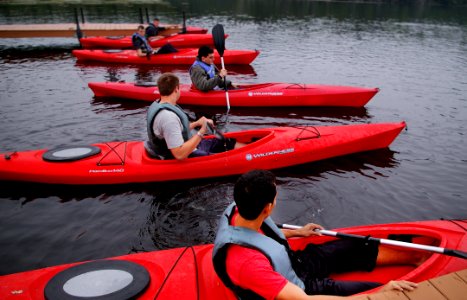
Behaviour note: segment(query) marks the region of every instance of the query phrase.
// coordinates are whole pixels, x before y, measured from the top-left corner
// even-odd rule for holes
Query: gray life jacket
[[[213,251],[213,263],[215,271],[224,284],[229,288],[234,291],[240,299],[264,299],[252,291],[244,289],[238,286],[234,285],[226,271],[226,261],[227,249],[229,245],[235,244],[258,250],[264,254],[271,263],[274,270],[284,276],[287,280],[304,289],[305,285],[298,277],[292,267],[291,260],[292,251],[290,249],[287,241],[281,230],[277,227],[270,217],[265,220],[261,227],[265,235],[242,227],[231,226],[230,221],[235,211],[236,205],[233,203],[226,208],[221,217]]]
[[[147,127],[148,139],[144,145],[147,152],[152,156],[156,158],[163,159],[172,159],[174,158],[170,150],[167,146],[165,139],[163,139],[156,137],[153,131],[153,126],[156,116],[160,111],[165,109],[174,112],[180,119],[183,127],[182,131],[182,135],[185,142],[191,138],[190,123],[188,117],[178,105],[173,105],[166,103],[160,104],[158,99],[157,101],[153,102],[149,108],[147,114]]]

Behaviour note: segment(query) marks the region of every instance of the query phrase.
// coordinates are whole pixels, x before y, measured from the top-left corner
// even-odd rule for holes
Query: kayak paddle
[[[187,32],[186,21],[185,11],[183,11],[182,14],[183,18],[182,29],[181,33],[184,34],[188,33]]]
[[[343,233],[334,231],[326,230],[322,230],[316,229],[315,231],[327,236],[331,236],[339,238],[345,238],[365,240],[376,242],[379,244],[408,248],[421,250],[452,256],[460,258],[467,259],[467,252],[463,252],[463,251],[445,248],[426,245],[419,244],[387,239],[370,237],[371,236],[364,236],[352,234]],[[291,229],[298,229],[302,227],[300,226],[285,224],[277,224],[278,228]]]
[[[216,138],[222,141],[226,140],[225,139],[225,138],[224,134],[215,127],[215,126],[208,122],[207,124],[212,133],[214,134]]]
[[[212,34],[214,42],[215,47],[220,56],[221,60],[222,69],[225,69],[224,61],[223,56],[225,48],[225,38],[223,26],[221,24],[217,24],[213,27],[212,32]],[[228,112],[230,109],[230,104],[228,91],[227,84],[227,80],[225,75],[224,78],[224,85],[226,94],[227,110]]]

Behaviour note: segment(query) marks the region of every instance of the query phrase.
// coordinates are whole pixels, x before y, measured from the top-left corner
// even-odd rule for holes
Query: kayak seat
[[[115,40],[117,40],[125,38],[125,36],[107,36],[106,39]]]
[[[125,50],[119,49],[104,49],[106,50],[101,50],[105,53],[120,53],[124,51]]]
[[[42,155],[43,160],[50,162],[65,162],[76,161],[85,158],[93,156],[101,153],[101,149],[99,147],[86,145],[87,146],[68,146],[60,147],[49,150]]]
[[[134,84],[135,86],[144,87],[157,87],[157,83],[151,82],[135,82]]]
[[[374,281],[379,282],[383,284],[388,282],[396,278],[400,278],[414,270],[416,267],[412,265],[389,265],[387,266],[377,266],[374,270],[370,272],[362,271],[358,271],[335,274],[331,274],[330,277],[336,280],[342,280],[365,281]]]

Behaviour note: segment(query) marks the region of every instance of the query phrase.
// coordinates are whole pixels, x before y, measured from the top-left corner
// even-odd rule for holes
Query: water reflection
[[[237,177],[230,177],[205,183],[199,181],[197,185],[190,188],[180,187],[176,192],[154,194],[146,222],[140,230],[138,244],[133,246],[133,251],[149,251],[153,249],[163,249],[209,243],[213,242],[217,228],[218,217],[232,199],[233,185]],[[394,158],[394,152],[388,149],[383,149],[374,151],[287,168],[274,171],[277,177],[278,189],[283,191],[286,195],[290,185],[300,182],[304,193],[312,193],[309,183],[315,181],[326,181],[329,176],[345,177],[353,173],[361,174],[375,180],[386,177],[383,170],[397,167],[399,163]],[[318,202],[314,202],[312,215],[324,208]],[[287,218],[288,213],[285,208],[284,214],[279,214],[279,218]],[[289,196],[283,197],[282,202],[292,201]],[[308,213],[306,217],[298,218],[301,222],[307,218],[311,219]],[[303,205],[297,205],[293,207],[301,209]]]
[[[100,62],[90,62],[76,62],[75,66],[82,71],[86,71],[86,73],[94,73],[99,74],[103,71],[109,73],[109,69],[113,73],[118,72],[125,73],[134,72],[134,81],[147,81],[154,82],[153,78],[159,76],[164,73],[168,72],[184,74],[188,74],[189,66],[183,65],[163,65],[159,66],[155,65],[135,65],[127,64],[129,65],[108,64]],[[228,69],[229,75],[248,75],[252,77],[257,76],[255,69],[250,65],[231,65]],[[106,80],[111,81],[119,81],[119,80],[110,76],[106,76]],[[145,76],[151,76],[151,79],[146,79]]]

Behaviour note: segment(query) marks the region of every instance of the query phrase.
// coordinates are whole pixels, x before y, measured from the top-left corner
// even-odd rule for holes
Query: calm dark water
[[[379,87],[382,91],[363,109],[232,109],[227,122],[222,108],[208,109],[186,108],[191,115],[204,113],[215,116],[226,131],[296,124],[332,125],[406,120],[408,127],[388,149],[338,158],[276,171],[280,198],[274,217],[279,222],[301,224],[312,221],[329,228],[375,223],[467,217],[467,143],[465,134],[467,125],[467,13],[466,7],[298,1],[169,1],[172,5],[129,4],[89,5],[84,7],[86,20],[97,22],[138,22],[140,8],[147,7],[151,17],[156,14],[166,23],[180,22],[182,8],[190,17],[187,24],[209,28],[221,22],[229,36],[225,46],[232,49],[259,49],[262,53],[250,67],[231,68],[231,79],[237,82],[265,82],[274,81]],[[213,242],[218,216],[232,199],[231,195],[236,176],[206,180],[102,187],[70,187],[0,182],[0,275],[58,264],[152,250]],[[91,81],[118,80],[156,80],[161,73],[171,71],[179,75],[183,83],[189,83],[185,67],[166,68],[91,64],[77,64],[70,50],[79,47],[75,39],[2,39],[0,43],[0,152],[54,147],[69,144],[89,144],[103,141],[144,139],[146,104],[114,99],[95,99],[86,84]],[[0,23],[72,22],[74,5],[48,3],[39,5],[0,5]]]

